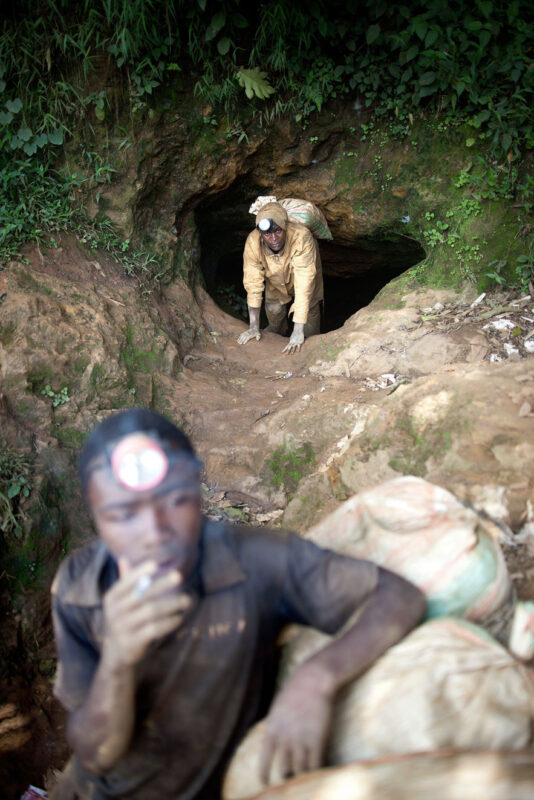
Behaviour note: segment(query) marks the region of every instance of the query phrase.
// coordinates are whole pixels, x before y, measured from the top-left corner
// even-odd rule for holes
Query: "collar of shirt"
[[[205,519],[203,525],[200,573],[205,594],[212,594],[242,582],[247,578],[239,562],[228,539],[224,526]],[[62,602],[79,606],[92,607],[101,605],[106,572],[110,573],[115,565],[115,561],[102,541],[98,540],[91,549],[93,557],[88,559],[87,564],[61,597]],[[52,589],[53,593],[62,594],[55,581]]]

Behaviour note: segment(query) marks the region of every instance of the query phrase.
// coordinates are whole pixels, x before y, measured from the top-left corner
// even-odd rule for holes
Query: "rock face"
[[[169,281],[158,290],[125,274],[120,265],[69,236],[61,237],[58,248],[26,250],[27,263],[10,262],[0,274],[0,420],[2,443],[27,457],[31,492],[20,500],[21,529],[4,537],[2,596],[8,608],[2,632],[2,663],[9,665],[9,718],[61,719],[50,698],[38,694],[55,658],[48,619],[48,586],[57,564],[64,553],[93,536],[75,477],[75,459],[86,432],[112,411],[136,405],[148,406],[168,415],[190,435],[204,461],[208,513],[262,522],[283,516],[283,524],[304,531],[353,492],[400,474],[416,474],[444,487],[517,529],[532,521],[534,502],[532,415],[534,411],[534,368],[528,318],[534,318],[534,302],[506,292],[479,300],[474,285],[459,281],[463,268],[435,256],[394,281],[339,329],[308,340],[297,356],[281,356],[284,340],[269,333],[241,348],[235,341],[245,324],[222,312],[202,287],[201,255],[219,250],[238,257],[250,224],[247,204],[259,193],[307,197],[324,209],[338,249],[385,231],[407,234],[407,219],[422,221],[427,208],[445,208],[458,200],[449,178],[465,161],[461,145],[445,147],[441,161],[424,137],[419,148],[387,138],[383,146],[360,138],[359,121],[346,110],[335,117],[324,116],[305,133],[289,123],[253,130],[246,141],[183,114],[165,112],[151,131],[141,131],[115,183],[101,188],[100,206],[128,235],[136,231],[157,251]],[[40,784],[49,750],[38,751],[26,730],[16,746],[19,762],[33,764],[23,779]],[[508,211],[503,205],[493,212],[494,227],[485,233],[486,248],[498,250]],[[39,687],[33,709],[20,709],[20,674]],[[420,282],[437,263],[434,277],[447,273],[450,289],[426,289]],[[64,748],[63,739],[43,722],[40,735]],[[519,590],[524,597],[534,595],[526,567]],[[218,236],[206,251],[219,206],[222,210]],[[20,790],[20,770],[3,784]],[[343,274],[343,252],[335,253],[338,276]],[[375,268],[371,257],[365,263],[367,273]]]
[[[438,129],[433,120],[420,119],[400,137],[394,121],[385,119],[380,126],[371,116],[355,112],[349,105],[340,105],[317,117],[305,131],[289,120],[275,121],[268,129],[252,123],[246,126],[246,137],[209,114],[184,103],[179,107],[160,112],[154,123],[137,131],[135,147],[120,152],[120,173],[111,184],[98,187],[99,204],[93,203],[94,212],[106,213],[128,237],[143,234],[175,271],[194,281],[198,276],[201,249],[204,255],[203,271],[208,280],[218,262],[235,258],[238,270],[243,242],[253,223],[247,209],[258,194],[272,194],[278,197],[303,197],[317,204],[325,214],[334,238],[334,252],[325,247],[325,260],[335,274],[344,274],[342,248],[357,248],[360,258],[347,257],[346,264],[352,261],[351,274],[359,270],[383,272],[383,284],[424,258],[423,246],[428,257],[417,273],[417,279],[457,287],[467,278],[480,277],[487,282],[485,264],[498,258],[511,258],[523,250],[513,210],[504,203],[487,204],[484,208],[472,200],[471,187],[458,179],[471,171],[474,158],[461,131]],[[394,250],[382,258],[371,245],[377,239],[388,239]],[[451,245],[443,243],[443,229],[451,233]],[[404,245],[409,252],[401,256]]]

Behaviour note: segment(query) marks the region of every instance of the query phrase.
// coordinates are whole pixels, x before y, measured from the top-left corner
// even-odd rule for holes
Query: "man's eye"
[[[190,503],[194,500],[194,495],[187,493],[180,492],[174,495],[170,498],[170,502],[173,507],[181,506],[185,504]]]
[[[111,514],[108,514],[106,518],[108,522],[113,523],[119,523],[128,521],[132,520],[135,516],[135,511],[126,510],[125,511],[115,512]]]

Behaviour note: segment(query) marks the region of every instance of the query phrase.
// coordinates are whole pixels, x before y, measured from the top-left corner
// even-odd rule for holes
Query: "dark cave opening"
[[[396,233],[355,238],[351,244],[336,244],[334,231],[334,241],[319,241],[323,270],[325,299],[322,332],[327,332],[342,326],[347,319],[370,302],[387,283],[425,258],[425,252],[421,244],[412,238]],[[237,318],[248,320],[245,292],[242,283],[242,256],[246,237],[254,227],[254,218],[247,210],[257,194],[265,194],[265,188],[254,193],[250,186],[234,186],[222,195],[208,198],[196,209],[196,220],[200,241],[200,265],[207,291],[222,309]],[[264,318],[262,327],[267,323]]]

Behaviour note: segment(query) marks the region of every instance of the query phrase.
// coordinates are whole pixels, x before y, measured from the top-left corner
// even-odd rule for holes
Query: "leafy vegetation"
[[[533,52],[534,37],[533,12],[528,0],[432,0],[408,4],[371,0],[316,0],[307,4],[278,0],[251,5],[239,0],[84,0],[21,0],[4,14],[0,39],[0,258],[10,259],[28,238],[40,239],[54,230],[75,229],[99,247],[103,243],[120,258],[131,255],[126,269],[162,277],[162,269],[145,251],[134,251],[114,233],[108,221],[89,222],[80,203],[80,190],[113,180],[114,168],[88,149],[89,175],[72,174],[59,162],[60,148],[76,131],[87,130],[96,140],[104,125],[114,126],[127,107],[132,131],[139,115],[151,115],[159,100],[186,86],[210,109],[203,120],[214,125],[225,114],[228,136],[248,141],[244,124],[253,117],[262,126],[281,115],[291,115],[305,128],[311,113],[322,110],[328,101],[339,96],[353,102],[355,109],[370,109],[378,122],[381,117],[394,137],[409,137],[416,116],[432,114],[438,121],[464,127],[467,147],[479,144],[516,179],[498,176],[494,186],[481,170],[472,169],[468,180],[479,181],[477,192],[516,200],[520,187],[517,166],[524,150],[534,146],[532,116],[534,71]],[[371,118],[362,124],[361,140],[368,138],[375,124]],[[532,187],[526,187],[525,196],[532,197]]]
[[[272,482],[275,487],[283,487],[285,491],[291,493],[295,492],[302,477],[309,473],[315,462],[315,455],[310,442],[299,443],[289,440],[274,451],[268,465],[272,478]]]
[[[52,399],[52,406],[55,408],[60,406],[70,401],[69,390],[66,386],[62,388],[57,392],[56,392],[51,388],[50,384],[46,384],[44,388],[41,393],[42,394]]]
[[[30,495],[31,489],[30,477],[31,467],[30,461],[26,455],[16,452],[12,448],[8,447],[4,441],[0,439],[0,530],[5,535],[13,535],[18,539],[22,534],[22,524],[24,520],[24,514],[20,506],[20,501]]]

